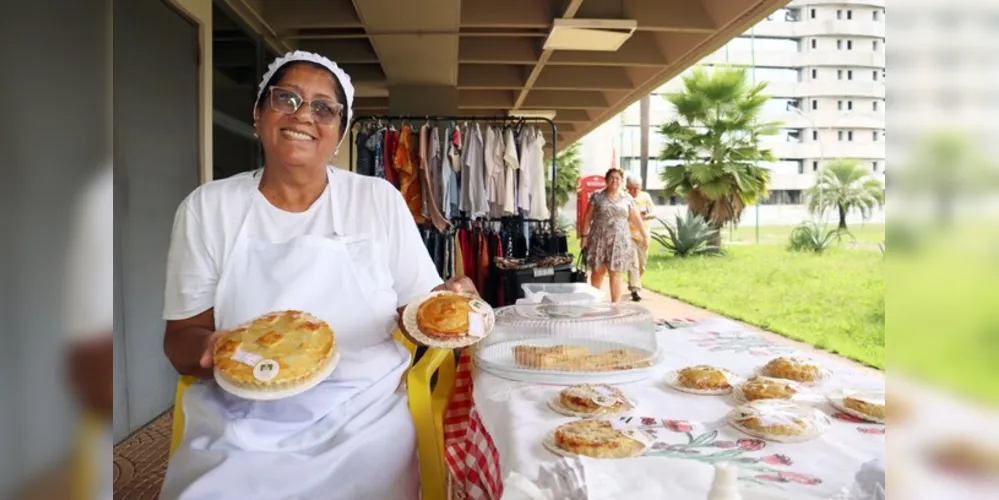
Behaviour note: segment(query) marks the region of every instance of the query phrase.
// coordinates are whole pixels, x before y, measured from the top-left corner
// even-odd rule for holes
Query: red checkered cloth
[[[498,500],[502,497],[503,488],[499,454],[490,435],[485,428],[475,407],[473,395],[472,352],[467,347],[461,352],[455,378],[455,387],[444,416],[444,453],[449,475],[450,493],[451,499],[486,500]]]

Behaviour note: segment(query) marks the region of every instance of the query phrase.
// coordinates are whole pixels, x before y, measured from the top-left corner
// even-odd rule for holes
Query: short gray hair
[[[638,176],[634,175],[629,175],[627,178],[626,185],[636,185],[640,187],[641,187],[641,180]]]

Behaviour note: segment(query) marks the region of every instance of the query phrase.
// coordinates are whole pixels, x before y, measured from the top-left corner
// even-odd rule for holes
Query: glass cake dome
[[[529,304],[508,306],[495,310],[496,323],[493,332],[479,343],[476,350],[476,362],[479,367],[497,376],[519,381],[570,385],[580,383],[624,383],[648,378],[663,358],[656,336],[656,327],[652,314],[645,308],[635,304],[590,303],[586,304]]]

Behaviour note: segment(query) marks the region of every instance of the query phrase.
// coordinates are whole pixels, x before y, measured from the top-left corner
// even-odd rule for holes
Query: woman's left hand
[[[459,278],[452,278],[448,280],[442,285],[438,287],[434,291],[447,291],[459,293],[470,293],[477,296],[479,295],[475,285],[469,278],[464,276]]]

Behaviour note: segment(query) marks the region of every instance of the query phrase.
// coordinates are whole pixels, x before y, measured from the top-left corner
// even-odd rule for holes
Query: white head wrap
[[[270,64],[259,85],[255,105],[258,103],[266,90],[265,86],[281,67],[293,62],[309,62],[317,64],[327,69],[335,76],[343,90],[345,99],[344,109],[347,114],[347,124],[349,128],[353,115],[352,106],[355,90],[347,73],[331,60],[321,55],[305,51],[294,51],[276,59]],[[341,142],[347,135],[346,130],[342,130]]]

